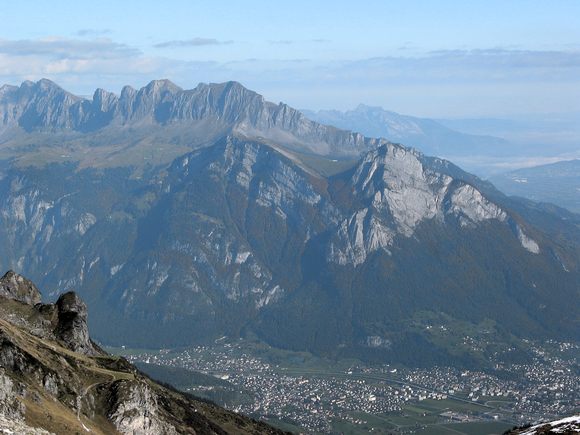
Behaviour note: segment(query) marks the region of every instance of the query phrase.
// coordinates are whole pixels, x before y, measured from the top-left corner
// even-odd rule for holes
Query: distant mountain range
[[[91,341],[87,326],[87,307],[75,292],[68,292],[60,296],[55,304],[42,304],[40,292],[33,283],[10,270],[0,280],[0,429],[2,433],[41,435],[82,433],[143,435],[148,434],[280,434],[284,433],[265,424],[226,410],[206,401],[185,395],[151,380],[123,358],[109,355]]]
[[[303,110],[304,114],[309,118],[320,123],[362,133],[370,137],[382,137],[394,142],[414,147],[427,154],[443,157],[454,156],[495,156],[508,155],[513,152],[513,145],[501,138],[487,135],[476,135],[463,133],[449,128],[434,120],[403,115],[377,107],[373,107],[361,104],[353,110],[344,111],[328,110],[313,111]]]
[[[506,197],[489,184],[446,161],[388,141],[320,124],[284,104],[275,105],[235,82],[202,85],[186,91],[167,81],[155,81],[138,91],[125,87],[120,97],[98,90],[92,100],[78,98],[46,80],[0,90],[0,193],[0,266],[23,271],[56,297],[57,291],[77,290],[90,304],[93,331],[106,344],[167,347],[206,342],[221,336],[255,336],[272,345],[333,356],[428,365],[443,364],[486,366],[489,352],[507,359],[518,357],[523,338],[578,339],[576,300],[580,283],[580,218],[562,209]],[[463,331],[483,345],[470,347]]]
[[[383,137],[395,142],[414,147],[422,152],[451,160],[463,167],[486,178],[496,176],[506,171],[505,166],[516,168],[527,165],[530,160],[542,161],[542,159],[557,158],[561,160],[569,160],[579,154],[580,130],[577,114],[559,115],[531,115],[516,119],[477,118],[473,119],[429,119],[403,115],[377,107],[361,105],[354,109],[345,111],[327,110],[315,111],[303,110],[307,117],[321,123],[362,133],[371,137]]]
[[[551,164],[516,170],[493,177],[491,181],[500,189],[508,195],[515,195],[542,202],[549,202],[580,214],[580,160],[571,160]]]
[[[64,142],[60,147],[65,159],[86,161],[75,155],[69,157],[70,152],[83,154],[90,145],[108,146],[112,142],[120,148],[120,141],[128,149],[114,149],[117,159],[133,151],[151,153],[151,148],[167,142],[182,153],[184,148],[210,144],[218,138],[230,133],[271,140],[294,151],[336,156],[358,156],[360,152],[372,148],[386,140],[369,139],[360,134],[318,124],[308,119],[300,112],[282,103],[278,105],[265,101],[263,97],[235,82],[219,84],[201,84],[192,90],[184,90],[167,80],[156,80],[138,91],[126,85],[119,96],[100,89],[96,90],[91,100],[78,97],[67,92],[51,81],[45,79],[37,82],[25,82],[19,87],[7,85],[0,87],[0,145],[9,156],[30,153],[32,146],[36,152],[51,154],[54,145],[47,136],[52,137],[54,142]],[[23,140],[21,132],[27,132],[33,139]],[[94,138],[92,143],[78,144],[88,137]],[[35,133],[44,133],[43,139],[36,139]],[[176,151],[168,149],[169,155],[173,156]]]
[[[496,118],[436,119],[436,121],[449,128],[466,133],[478,135],[490,135],[499,136],[506,139],[511,143],[521,145],[527,148],[543,149],[544,153],[548,151],[558,154],[574,152],[578,152],[580,141],[580,112],[570,113],[540,113],[516,116],[512,119]]]

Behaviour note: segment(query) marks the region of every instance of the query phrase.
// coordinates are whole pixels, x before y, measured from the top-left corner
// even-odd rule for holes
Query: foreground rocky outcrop
[[[1,285],[11,287],[0,296],[0,432],[24,434],[63,434],[78,433],[150,435],[173,434],[281,433],[267,425],[227,411],[212,404],[188,397],[155,383],[122,358],[108,355],[91,341],[88,334],[86,304],[72,291],[61,296],[55,304],[29,303],[22,300],[36,300],[39,293],[30,281],[11,271],[0,281]]]
[[[525,427],[515,428],[511,431],[507,431],[504,435],[548,435],[552,434],[567,435],[571,435],[580,433],[580,415],[576,415],[570,417]]]
[[[41,294],[34,284],[30,281],[12,271],[8,271],[0,280],[0,296],[16,300],[24,303],[33,305],[41,302]]]
[[[57,300],[56,305],[58,316],[58,323],[55,334],[69,349],[87,355],[97,355],[99,352],[89,337],[87,321],[87,308],[85,304],[76,293],[71,291],[63,294]]]

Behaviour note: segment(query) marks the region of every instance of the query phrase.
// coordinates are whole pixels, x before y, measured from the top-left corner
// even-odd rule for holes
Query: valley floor
[[[530,362],[514,364],[497,361],[493,370],[481,371],[441,367],[417,369],[386,365],[371,365],[352,360],[330,361],[305,353],[282,351],[248,340],[230,341],[225,338],[211,345],[178,350],[158,350],[112,349],[117,353],[123,354],[152,377],[170,383],[183,390],[209,399],[232,410],[264,419],[282,429],[315,433],[410,433],[483,435],[503,432],[516,425],[577,413],[579,408],[580,384],[577,361],[579,346],[571,343],[529,343]]]

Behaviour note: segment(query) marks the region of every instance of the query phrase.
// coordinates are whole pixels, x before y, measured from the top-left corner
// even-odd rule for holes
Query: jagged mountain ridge
[[[155,383],[122,358],[110,356],[96,346],[89,338],[86,321],[87,309],[83,301],[72,291],[61,295],[56,304],[29,303],[40,298],[40,293],[30,281],[10,271],[0,281],[0,287],[5,288],[0,299],[0,429],[12,433],[44,434],[55,433],[81,433],[149,435],[170,434],[283,433],[267,425],[227,411],[209,403],[188,397]]]
[[[126,85],[119,96],[101,89],[96,90],[91,101],[69,93],[49,80],[43,79],[35,83],[27,81],[19,87],[6,85],[0,88],[0,141],[3,133],[12,142],[20,137],[19,132],[63,132],[98,133],[104,131],[118,135],[115,129],[125,129],[131,127],[164,126],[175,130],[181,125],[186,125],[189,131],[186,135],[190,141],[203,143],[228,133],[236,133],[267,138],[295,150],[333,156],[354,156],[385,141],[367,138],[362,135],[319,124],[308,119],[300,112],[282,103],[277,105],[267,101],[260,95],[235,82],[216,84],[201,84],[191,90],[184,90],[167,80],[154,80],[138,91]]]
[[[442,160],[429,158],[398,145],[386,144],[364,155],[353,168],[326,178],[269,144],[244,137],[229,136],[210,146],[189,153],[175,160],[169,167],[142,180],[129,180],[130,169],[78,170],[73,165],[51,165],[44,168],[12,169],[0,184],[4,199],[0,205],[2,257],[39,279],[44,288],[78,289],[94,311],[92,326],[102,341],[118,344],[175,346],[199,342],[198,330],[205,331],[204,338],[253,333],[271,344],[322,353],[346,353],[419,363],[435,355],[440,363],[455,357],[431,342],[423,327],[417,313],[464,322],[494,321],[499,334],[575,337],[574,310],[567,302],[578,294],[578,225],[545,211],[538,211],[505,197],[485,183]],[[409,343],[422,343],[425,353],[405,350]],[[555,228],[544,228],[540,221],[549,217]],[[528,212],[534,224],[526,222]]]

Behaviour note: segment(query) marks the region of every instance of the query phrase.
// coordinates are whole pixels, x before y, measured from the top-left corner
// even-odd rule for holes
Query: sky
[[[297,108],[346,110],[363,103],[413,115],[438,118],[511,117],[527,114],[580,113],[580,1],[456,0],[418,1],[335,1],[297,0],[289,2],[252,0],[172,1],[114,1],[0,0],[0,83],[18,84],[25,80],[49,78],[75,94],[91,95],[98,86],[117,93],[126,84],[139,88],[154,79],[167,78],[184,88],[193,88],[197,83],[235,80],[264,95],[269,101],[283,101]]]

